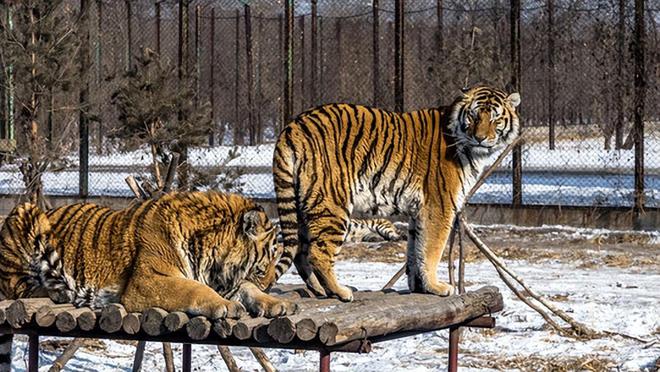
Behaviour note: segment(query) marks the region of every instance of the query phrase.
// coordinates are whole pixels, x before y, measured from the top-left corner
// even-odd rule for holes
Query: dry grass
[[[630,233],[610,233],[606,235],[576,234],[564,231],[559,234],[542,229],[515,229],[480,227],[477,232],[491,249],[502,258],[508,260],[525,260],[536,264],[546,262],[551,264],[558,262],[575,266],[582,269],[597,269],[602,267],[623,268],[641,268],[660,271],[660,245],[651,243],[649,237],[642,234]],[[338,257],[340,260],[369,261],[392,263],[404,263],[406,255],[406,242],[395,242],[365,243],[346,243]],[[465,248],[466,263],[480,262],[486,259],[471,242],[466,241]],[[446,250],[442,259],[446,262],[447,256]],[[458,247],[453,254],[458,258]]]
[[[550,357],[528,356],[502,357],[495,355],[489,355],[487,356],[481,356],[475,359],[470,358],[467,362],[463,362],[463,367],[478,368],[490,368],[504,371],[505,370],[517,369],[523,371],[551,371],[555,372],[572,371],[609,371],[616,367],[616,363],[610,359],[595,355],[588,355],[577,357]]]

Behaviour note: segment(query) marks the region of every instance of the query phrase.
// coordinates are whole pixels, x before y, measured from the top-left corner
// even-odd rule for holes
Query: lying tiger
[[[139,312],[151,307],[159,307],[169,311],[181,311],[214,319],[227,317],[236,318],[246,309],[253,315],[271,317],[295,313],[295,305],[262,292],[274,283],[275,275],[277,229],[271,223],[262,208],[244,197],[213,192],[170,193],[157,200],[149,200],[118,211],[90,204],[76,204],[58,208],[46,213],[31,204],[20,205],[9,215],[0,231],[0,297],[14,298],[48,296],[57,303],[71,302],[78,306],[98,308],[112,302],[121,302],[129,312]]]

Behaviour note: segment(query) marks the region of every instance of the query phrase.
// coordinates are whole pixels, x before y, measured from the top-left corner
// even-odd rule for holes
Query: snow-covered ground
[[[628,266],[623,268],[600,265],[584,265],[584,260],[547,259],[507,260],[511,268],[523,277],[532,288],[554,300],[555,305],[563,309],[579,321],[600,330],[614,331],[656,342],[647,344],[619,337],[609,337],[585,342],[559,336],[545,327],[542,319],[514,296],[499,279],[495,271],[487,261],[467,262],[466,281],[470,290],[486,285],[497,285],[504,296],[505,309],[497,315],[497,328],[493,330],[467,330],[461,340],[460,370],[486,370],[505,369],[540,370],[544,366],[566,367],[578,360],[585,370],[598,361],[599,369],[632,371],[651,370],[660,355],[660,275],[657,241],[652,240],[642,249],[652,260],[650,265]],[[334,353],[331,367],[336,371],[433,371],[445,369],[447,360],[448,331],[440,331],[376,344],[370,354],[362,355]],[[96,350],[82,349],[67,366],[67,370],[130,370],[135,346],[104,340]],[[379,289],[400,267],[402,263],[362,262],[340,260],[335,267],[342,283],[364,289]],[[281,350],[266,350],[268,355],[280,371],[312,371],[318,368],[318,353]],[[215,347],[194,345],[193,371],[227,370]],[[613,233],[601,230],[588,231],[557,228],[546,237],[552,242],[558,234],[564,236],[556,244],[565,244],[567,238],[588,239]],[[143,371],[162,370],[163,362],[160,344],[147,345]],[[259,370],[258,364],[246,348],[231,348],[242,370]],[[15,343],[14,363],[15,371],[25,370],[26,350],[25,338]],[[44,351],[40,356],[42,366],[50,365],[57,354]],[[586,258],[602,257],[606,252],[587,248],[582,252]],[[283,277],[282,282],[299,282],[299,278],[290,273]],[[174,345],[176,360],[180,360],[181,345]],[[532,237],[538,233],[512,229],[512,234],[530,233]],[[446,277],[446,265],[442,265],[439,277]],[[405,278],[395,287],[405,289]]]

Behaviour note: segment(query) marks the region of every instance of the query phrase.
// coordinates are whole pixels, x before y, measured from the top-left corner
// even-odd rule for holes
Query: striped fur
[[[14,209],[0,230],[0,293],[6,298],[48,296],[56,302],[71,302],[78,306],[100,307],[109,302],[121,302],[129,312],[140,311],[156,306],[169,311],[183,311],[193,315],[204,315],[210,318],[238,317],[246,307],[253,315],[272,317],[294,312],[296,306],[261,292],[274,283],[276,263],[280,253],[276,248],[277,229],[272,225],[262,208],[243,197],[212,192],[170,193],[158,199],[135,204],[128,208],[117,211],[91,204],[73,204],[44,213],[32,204],[23,204]],[[7,358],[0,354],[0,364]]]
[[[390,241],[397,241],[402,239],[402,236],[396,227],[391,221],[382,218],[368,219],[361,219],[351,218],[347,230],[345,238],[345,242],[354,241],[352,242],[371,241],[379,241],[383,240]]]
[[[73,204],[44,213],[31,203],[18,206],[7,219],[0,232],[0,292],[7,298],[49,296],[56,302],[71,302],[79,306],[100,307],[110,302],[121,301],[129,311],[139,311],[154,305],[217,318],[221,313],[219,297],[234,297],[241,284],[247,280],[263,291],[274,283],[275,267],[278,258],[275,242],[277,231],[261,207],[243,197],[212,192],[171,193],[157,200],[146,201],[118,211],[91,204]],[[170,299],[163,296],[161,279],[176,288],[178,299],[184,289],[216,298],[208,301],[209,309],[200,298],[199,310],[189,304],[167,303]],[[174,280],[175,276],[186,280]]]
[[[409,215],[412,232],[408,237],[407,273],[410,290],[446,295],[453,291],[452,287],[437,280],[436,270],[456,212],[462,208],[464,197],[481,174],[489,157],[502,149],[518,136],[519,126],[515,107],[521,102],[518,93],[508,95],[502,91],[487,87],[477,87],[462,93],[450,107],[402,113],[395,113],[369,107],[344,104],[329,104],[302,113],[282,131],[276,144],[273,163],[274,180],[285,251],[277,267],[277,277],[284,274],[293,262],[309,287],[319,294],[333,294],[346,301],[353,299],[351,290],[337,282],[333,269],[334,255],[345,239],[352,213],[356,210],[384,216],[398,214]]]

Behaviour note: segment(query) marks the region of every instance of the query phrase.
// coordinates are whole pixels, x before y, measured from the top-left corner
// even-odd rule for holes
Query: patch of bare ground
[[[652,233],[624,232],[597,230],[585,230],[547,227],[533,228],[524,228],[507,226],[493,227],[479,226],[477,232],[488,245],[501,257],[508,260],[524,260],[535,263],[550,262],[558,262],[575,265],[585,269],[605,267],[626,268],[640,268],[660,271],[660,239]],[[405,262],[406,252],[406,241],[397,242],[351,242],[344,245],[338,257],[345,260],[386,262],[390,263]],[[466,263],[486,260],[473,244],[465,239],[466,254]],[[446,250],[442,260],[446,260]]]
[[[476,368],[488,368],[500,370],[510,370],[515,369],[523,371],[538,371],[542,372],[549,371],[557,372],[570,371],[609,371],[616,368],[616,363],[610,359],[597,355],[589,355],[577,357],[567,357],[551,356],[545,357],[524,355],[526,356],[503,357],[490,354],[492,355],[482,355],[475,359],[469,358],[466,362],[465,360],[461,363],[463,367]]]
[[[40,342],[40,349],[47,352],[54,353],[60,353],[64,351],[71,343],[74,339],[47,339]],[[84,339],[81,347],[87,349],[91,351],[98,351],[107,349],[106,343],[101,340],[95,339]]]

